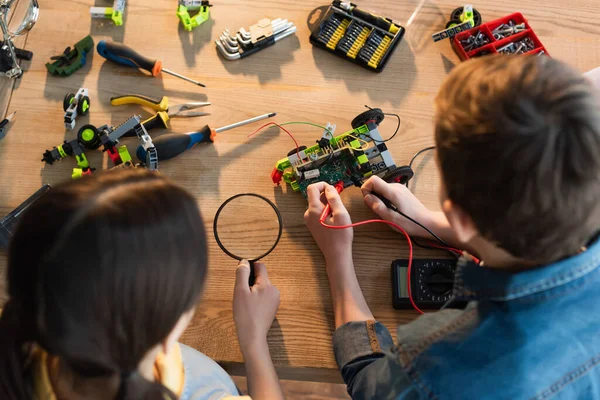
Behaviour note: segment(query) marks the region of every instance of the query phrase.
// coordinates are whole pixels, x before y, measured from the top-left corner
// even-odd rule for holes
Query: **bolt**
[[[511,49],[514,49],[514,46],[515,44],[511,42],[511,43],[508,44],[496,50],[499,52],[512,52]]]

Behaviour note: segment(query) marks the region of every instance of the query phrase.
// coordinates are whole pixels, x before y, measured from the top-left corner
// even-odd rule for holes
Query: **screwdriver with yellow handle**
[[[273,112],[228,125],[220,128],[212,129],[207,125],[195,132],[183,133],[173,133],[165,134],[157,138],[153,139],[153,143],[157,151],[158,160],[162,161],[170,159],[190,149],[199,143],[212,143],[218,133],[243,126],[255,122],[276,116],[278,114]],[[138,159],[146,161],[146,152],[143,146],[138,146],[136,153]]]
[[[130,67],[142,69],[148,71],[155,77],[159,75],[162,72],[179,78],[195,84],[202,87],[205,87],[205,85],[187,77],[162,67],[162,61],[158,60],[152,60],[141,55],[129,47],[124,44],[103,40],[97,43],[97,52],[103,57],[114,62]]]
[[[131,104],[135,104],[148,107],[158,112],[157,114],[142,122],[145,129],[149,131],[157,127],[168,128],[170,118],[177,117],[193,117],[209,115],[209,113],[196,111],[191,110],[211,105],[211,102],[189,102],[181,104],[170,105],[168,97],[164,96],[159,100],[154,99],[143,95],[132,94],[130,95],[119,96],[111,98],[111,105],[116,106]]]

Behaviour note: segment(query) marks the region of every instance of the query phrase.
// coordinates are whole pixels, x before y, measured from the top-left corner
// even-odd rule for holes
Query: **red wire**
[[[287,130],[280,125],[274,122],[270,122],[263,125],[248,135],[247,137],[251,137],[252,136],[261,130],[268,126],[276,126],[278,127],[289,135],[294,142],[296,147],[296,153],[300,161],[302,161],[299,152],[300,152],[298,143],[294,136]]]
[[[330,207],[328,203],[323,211],[319,220],[321,225],[327,228],[334,229],[345,229],[364,225],[372,223],[381,223],[389,225],[397,229],[405,235],[409,248],[409,252],[407,272],[407,285],[409,301],[415,310],[420,314],[425,314],[415,303],[412,295],[411,286],[411,277],[413,254],[413,248],[411,239],[405,230],[398,225],[390,221],[379,219],[368,220],[346,225],[331,225],[324,222],[329,215],[330,211]]]

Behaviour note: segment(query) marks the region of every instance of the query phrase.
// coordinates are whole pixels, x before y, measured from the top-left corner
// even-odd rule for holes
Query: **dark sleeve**
[[[333,344],[336,361],[347,386],[349,395],[354,399],[398,399],[415,400],[421,398],[419,392],[391,352],[394,343],[388,330],[379,322],[370,319],[370,321],[352,322],[339,327],[333,335]]]

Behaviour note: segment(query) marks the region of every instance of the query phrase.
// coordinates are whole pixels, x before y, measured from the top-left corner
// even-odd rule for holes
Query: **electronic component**
[[[355,4],[335,0],[314,29],[310,37],[310,41],[314,45],[373,71],[379,72],[383,69],[405,32],[404,28],[390,19],[371,14],[358,8]]]
[[[8,248],[9,242],[12,237],[18,223],[19,222],[23,212],[42,196],[42,195],[50,190],[51,186],[47,184],[39,189],[21,204],[2,219],[0,219],[0,248],[5,250]]]
[[[414,301],[420,309],[439,309],[450,300],[454,283],[454,276],[456,268],[457,260],[453,259],[413,259],[411,269],[411,293]],[[410,301],[408,291],[408,278],[407,274],[408,266],[408,260],[404,259],[398,259],[393,261],[392,266],[392,301],[394,309],[412,309],[413,307]]]
[[[272,20],[267,18],[259,20],[257,24],[253,25],[247,31],[242,27],[233,37],[226,28],[215,43],[220,53],[228,60],[234,60],[246,57],[260,50],[275,44],[278,41],[295,33],[297,28],[294,24],[286,19],[279,18]]]
[[[63,100],[63,110],[65,111],[64,120],[65,127],[68,131],[75,128],[77,115],[85,116],[89,113],[90,103],[88,88],[80,88],[76,94],[68,93]]]
[[[304,146],[291,150],[286,158],[278,161],[271,175],[273,182],[279,185],[282,180],[288,183],[294,191],[300,191],[305,197],[307,187],[313,183],[323,181],[333,185],[342,182],[344,188],[349,186],[358,185],[365,179],[374,174],[379,175],[385,179],[399,171],[377,128],[379,123],[383,120],[384,114],[378,109],[372,109],[361,114],[352,121],[353,129],[338,136],[333,135],[334,126],[328,125],[321,139],[317,140],[317,144],[308,148]],[[401,178],[396,174],[392,178]]]
[[[111,19],[116,26],[123,26],[123,16],[125,9],[126,4],[126,0],[115,0],[112,8],[110,7],[91,7],[90,10],[91,17],[94,19]]]

